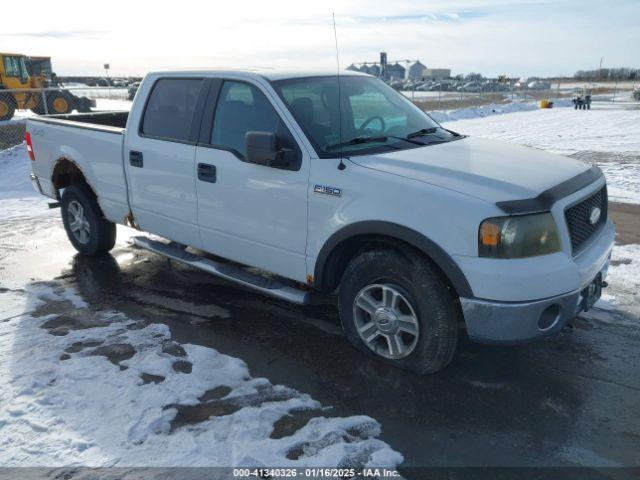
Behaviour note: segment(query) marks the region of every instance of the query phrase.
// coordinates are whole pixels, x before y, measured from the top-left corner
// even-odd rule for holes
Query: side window
[[[14,57],[8,56],[4,56],[4,65],[5,73],[7,77],[19,77],[19,71],[17,59]]]
[[[273,107],[265,96],[257,87],[243,82],[225,81],[220,91],[215,113],[210,142],[213,146],[225,148],[231,150],[243,160],[246,154],[245,136],[248,131],[272,132],[276,133],[278,141],[278,148],[288,148],[298,151],[297,144]]]
[[[147,103],[143,118],[141,131],[143,135],[158,137],[169,140],[188,141],[190,134],[193,117],[202,84],[202,79],[167,79],[159,79],[155,84]]]

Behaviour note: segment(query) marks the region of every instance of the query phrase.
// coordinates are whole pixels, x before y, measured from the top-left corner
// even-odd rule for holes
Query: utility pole
[[[601,57],[600,62],[598,73],[598,80],[601,81],[602,81],[602,69],[603,57]]]
[[[111,89],[110,90],[111,84],[109,74],[110,64],[105,62],[104,67],[106,73],[106,77],[108,90],[108,96],[110,99],[110,95]]]

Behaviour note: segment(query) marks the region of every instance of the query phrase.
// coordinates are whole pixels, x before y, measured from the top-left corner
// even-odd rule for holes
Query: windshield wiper
[[[383,136],[373,137],[371,136],[367,137],[363,136],[359,136],[345,142],[330,145],[324,148],[328,150],[348,146],[370,143],[379,142],[383,142],[387,140],[387,136]]]
[[[414,132],[410,133],[405,137],[407,138],[412,138],[420,136],[430,135],[436,133],[439,128],[440,127],[433,127],[429,128],[424,128]]]

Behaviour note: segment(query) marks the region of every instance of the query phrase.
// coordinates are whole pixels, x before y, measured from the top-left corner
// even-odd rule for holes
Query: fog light
[[[554,326],[558,322],[560,314],[560,307],[557,303],[549,306],[544,310],[540,316],[538,323],[538,328],[542,331],[548,330]]]

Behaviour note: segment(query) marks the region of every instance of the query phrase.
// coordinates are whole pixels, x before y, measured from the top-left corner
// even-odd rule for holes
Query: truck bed
[[[52,198],[58,198],[53,180],[60,165],[71,163],[78,167],[94,191],[106,218],[114,222],[122,223],[129,212],[123,157],[124,135],[129,111],[47,116],[35,116],[27,118],[27,131],[31,137],[35,159],[32,165],[32,170],[38,180],[42,193]]]
[[[97,129],[107,131],[112,131],[116,134],[125,129],[129,114],[129,111],[110,111],[106,112],[84,113],[30,117],[30,120],[46,123],[61,124],[69,126],[74,126],[80,128]]]

